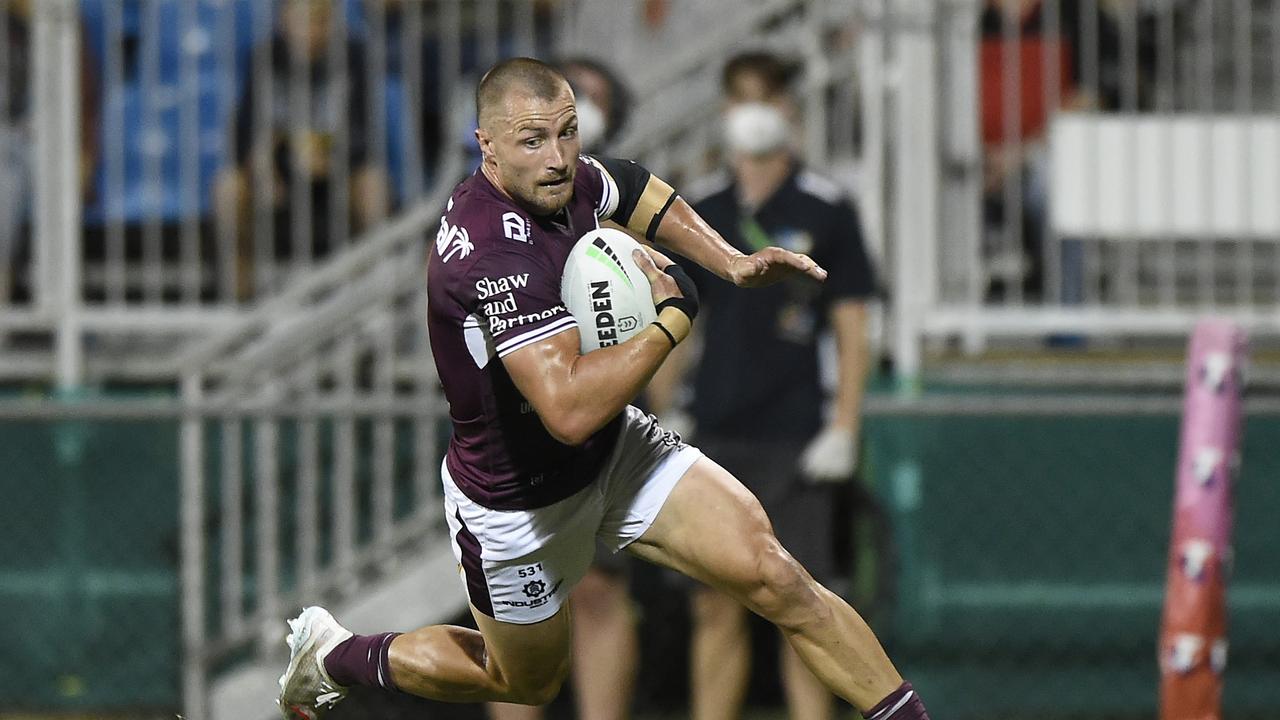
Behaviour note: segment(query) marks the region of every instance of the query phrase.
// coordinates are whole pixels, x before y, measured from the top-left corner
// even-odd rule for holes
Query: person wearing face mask
[[[829,585],[840,577],[834,556],[834,508],[839,484],[851,481],[856,465],[860,406],[869,359],[866,331],[866,302],[874,293],[873,276],[854,207],[841,188],[805,167],[797,155],[796,110],[787,89],[799,69],[771,53],[746,53],[730,59],[722,73],[724,144],[730,167],[695,204],[696,211],[733,246],[744,252],[774,244],[811,256],[830,272],[823,286],[787,282],[750,294],[715,283],[695,270],[705,314],[701,357],[694,372],[689,416],[695,439],[759,498],[781,539],[819,582]],[[700,720],[740,718],[748,685],[752,645],[747,610],[727,595],[700,585],[692,594],[691,717]],[[784,641],[779,664],[790,717],[799,720],[832,718],[833,697]],[[819,376],[818,337],[829,328],[838,348],[838,384],[829,414],[824,418],[825,398]],[[660,380],[659,387],[669,388],[680,381],[678,368]]]
[[[557,64],[576,94],[580,137],[585,151],[592,152],[606,152],[611,150],[628,121],[632,102],[630,90],[614,72],[602,63],[586,57],[573,57]]]
[[[639,660],[639,642],[635,607],[629,590],[630,574],[629,555],[612,552],[598,541],[593,564],[571,595],[573,632],[572,680],[577,717],[592,720],[624,720],[629,717]],[[584,153],[606,154],[626,123],[630,105],[630,92],[615,74],[599,62],[586,58],[571,58],[555,65],[571,85],[577,103],[578,133]],[[487,709],[490,720],[539,720],[547,715],[544,707],[492,702]]]

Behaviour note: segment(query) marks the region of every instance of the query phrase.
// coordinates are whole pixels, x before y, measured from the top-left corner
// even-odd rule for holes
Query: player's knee
[[[551,703],[560,693],[561,683],[557,683],[553,685],[539,686],[516,690],[507,698],[508,702],[521,705],[540,706]]]
[[[569,673],[570,662],[566,656],[563,662],[557,663],[554,667],[531,676],[519,678],[511,678],[508,683],[506,702],[524,705],[538,706],[548,704],[557,697]]]
[[[806,570],[771,536],[762,546],[756,557],[756,576],[753,590],[748,597],[755,611],[784,629],[798,627],[810,622],[819,621],[827,609],[821,598],[821,590]]]

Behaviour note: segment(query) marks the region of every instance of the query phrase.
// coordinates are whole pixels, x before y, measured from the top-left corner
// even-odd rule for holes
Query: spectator
[[[256,50],[269,60],[265,78],[251,72],[236,114],[235,165],[221,173],[214,192],[219,221],[237,228],[237,296],[245,300],[257,290],[252,273],[255,244],[266,240],[252,236],[253,203],[265,205],[272,215],[274,244],[272,251],[278,259],[290,257],[291,228],[304,208],[294,207],[295,190],[300,184],[310,199],[311,253],[317,257],[326,255],[350,228],[364,230],[384,217],[388,206],[388,183],[379,159],[370,157],[367,145],[368,107],[363,45],[351,39],[345,43],[346,67],[334,67],[330,51],[333,5],[329,0],[285,0],[281,9],[278,30],[265,47]],[[350,201],[346,212],[339,211],[342,220],[334,227],[329,208],[344,195]],[[261,188],[252,158],[267,158],[270,176]],[[291,101],[303,82],[310,101],[302,107]],[[344,177],[337,167],[345,161],[348,174]],[[258,104],[269,98],[269,109]],[[337,154],[345,144],[345,157]]]
[[[1050,117],[1058,107],[1068,110],[1115,107],[1118,101],[1118,31],[1102,8],[1091,18],[1078,0],[1061,0],[1055,17],[1040,0],[986,0],[980,22],[981,128],[984,157],[983,168],[984,216],[988,227],[1011,229],[1017,222],[1022,242],[1019,252],[1026,263],[1021,290],[1035,294],[1043,288],[1042,245],[1047,217],[1046,138]],[[1071,277],[1075,263],[1064,257],[1064,289],[1080,283]],[[1021,208],[1006,208],[1006,192],[1015,184]],[[1048,77],[1058,77],[1058,96],[1050,101],[1045,83]],[[1096,59],[1097,78],[1086,77],[1087,60]],[[1010,94],[1016,99],[1017,121],[1007,117],[1016,109],[1004,107]],[[997,296],[1009,290],[997,284],[992,290]],[[1077,245],[1067,247],[1068,255],[1079,254]],[[1009,57],[1015,58],[1016,68],[1005,66]],[[1006,87],[1011,82],[1018,82],[1016,90]]]
[[[558,67],[574,89],[579,117],[579,130],[584,150],[592,154],[611,151],[629,117],[632,101],[629,89],[609,68],[594,60],[582,57],[564,60]]]
[[[0,43],[4,44],[3,63],[0,67],[0,130],[0,303],[8,300],[16,286],[23,286],[18,256],[27,254],[32,200],[33,102],[32,93],[34,0],[9,0],[0,11]],[[91,190],[90,182],[98,159],[100,107],[98,79],[86,52],[82,49],[79,59],[80,121],[80,191],[87,195]]]
[[[759,497],[780,539],[820,583],[829,585],[840,576],[832,550],[837,483],[848,482],[854,474],[861,398],[869,362],[865,302],[874,293],[872,274],[853,205],[835,184],[805,168],[795,154],[797,108],[787,91],[797,68],[767,53],[749,53],[730,59],[721,78],[726,99],[725,132],[732,170],[694,209],[729,242],[746,253],[771,244],[809,255],[830,273],[824,286],[789,281],[763,290],[741,291],[700,273],[706,343],[694,378],[692,413],[697,442]],[[692,596],[692,717],[696,720],[739,718],[747,689],[751,644],[746,609],[715,589],[700,586]],[[806,720],[833,716],[833,698],[784,641],[781,645],[782,678],[790,717]],[[819,378],[818,337],[829,326],[839,347],[838,386],[830,418],[823,421],[824,397]]]
[[[571,594],[573,626],[573,684],[578,716],[584,720],[623,720],[629,717],[639,658],[636,614],[629,590],[631,558],[623,552],[616,553],[597,542],[594,564]],[[604,65],[588,58],[574,58],[557,64],[575,92],[581,142],[584,152],[607,154],[626,123],[630,108],[630,92],[617,76]],[[546,714],[541,707],[491,703],[489,713],[491,720],[539,720]]]

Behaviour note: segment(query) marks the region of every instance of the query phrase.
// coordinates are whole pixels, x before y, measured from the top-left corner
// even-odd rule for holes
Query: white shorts
[[[618,440],[598,479],[578,493],[543,508],[500,512],[475,503],[459,490],[442,462],[445,507],[453,550],[471,604],[483,613],[503,622],[529,625],[554,616],[592,562],[597,539],[615,553],[640,537],[651,525],[675,485],[702,453],[659,426],[655,417],[630,406],[625,410]]]

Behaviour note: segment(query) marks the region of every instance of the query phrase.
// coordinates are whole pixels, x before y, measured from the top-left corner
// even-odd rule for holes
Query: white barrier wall
[[[1191,239],[1280,241],[1280,118],[1267,115],[1212,115],[1064,113],[1055,118],[1050,136],[1052,175],[1050,179],[1053,229],[1062,236],[1165,240]]]

